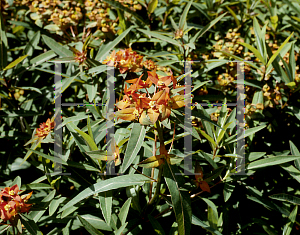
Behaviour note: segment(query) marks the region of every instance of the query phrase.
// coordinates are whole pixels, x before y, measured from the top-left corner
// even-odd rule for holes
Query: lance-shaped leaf
[[[262,55],[261,54],[257,49],[250,45],[246,43],[241,42],[237,42],[240,44],[244,46],[245,47],[246,47],[255,54],[255,55],[264,65],[266,64],[265,60],[264,60]]]
[[[291,154],[296,156],[300,156],[300,152],[299,151],[295,145],[292,141],[289,141],[291,152]],[[298,159],[294,161],[295,165],[298,170],[300,170],[300,159]]]
[[[179,24],[179,28],[180,30],[184,30],[184,26],[186,22],[187,15],[191,6],[191,5],[193,2],[194,1],[189,1],[186,6],[180,18]]]
[[[207,134],[203,131],[198,128],[198,129],[205,138],[211,143],[212,143],[213,146],[216,147],[216,144],[212,137]]]
[[[46,45],[58,55],[62,57],[71,57],[73,56],[73,52],[64,47],[53,39],[45,35],[42,35],[42,37]]]
[[[28,55],[26,55],[19,57],[19,58],[12,62],[3,69],[3,70],[7,70],[13,68],[14,67],[25,59]]]
[[[164,156],[158,155],[154,156],[152,156],[139,163],[138,166],[146,168],[155,168],[159,166],[164,163]]]
[[[192,215],[192,224],[199,226],[200,226],[210,232],[215,235],[222,235],[222,234],[213,228],[208,225],[200,219],[194,215]]]
[[[112,191],[108,191],[99,194],[99,201],[102,213],[105,220],[107,224],[110,224],[111,220],[112,210]]]
[[[227,12],[219,16],[215,19],[212,21],[198,32],[192,37],[194,38],[191,38],[190,42],[192,42],[192,43],[196,41],[201,37],[212,27],[227,14]]]
[[[287,155],[285,156],[274,156],[267,158],[255,161],[250,163],[247,168],[248,170],[253,169],[259,168],[276,165],[284,163],[298,159],[300,159],[300,156]]]
[[[134,161],[141,148],[145,137],[146,131],[145,127],[142,125],[138,123],[134,123],[132,128],[129,140],[127,146],[125,154],[121,172],[123,172],[124,173],[130,166]]]
[[[94,151],[98,150],[98,148],[94,141],[89,135],[78,129],[75,129],[84,139],[87,143],[92,151]]]
[[[278,55],[282,49],[283,49],[285,45],[293,35],[293,32],[284,42],[279,48],[272,56],[269,60],[266,66],[266,69],[271,63],[272,65],[272,63]]]
[[[285,201],[296,205],[300,205],[300,198],[295,196],[283,193],[278,193],[280,194],[276,194],[269,196],[270,198],[282,201]]]
[[[126,221],[127,216],[130,208],[131,200],[133,199],[129,198],[128,198],[120,210],[119,214],[118,216],[121,222],[121,225],[124,225]]]
[[[85,229],[92,235],[103,235],[103,233],[98,230],[94,227],[86,220],[79,215],[77,215],[78,218]]]
[[[129,186],[136,185],[142,185],[146,182],[150,181],[148,177],[138,174],[134,174],[132,175],[124,175],[116,177],[110,178],[111,179],[101,181],[85,189],[76,196],[69,201],[59,212],[61,212],[69,208],[88,197],[97,193],[109,191],[111,190]]]
[[[294,224],[296,219],[298,208],[298,206],[296,205],[292,212],[290,214],[288,218],[289,218],[289,221],[285,226],[283,230],[283,234],[286,235],[290,235]]]
[[[223,137],[227,129],[231,124],[233,122],[229,122],[231,123],[227,123],[223,128],[225,129],[223,131],[222,129],[218,137],[217,138],[217,143],[219,144]]]
[[[182,47],[181,46],[181,44],[177,41],[173,39],[170,37],[165,36],[160,33],[152,31],[140,29],[137,29],[146,35],[154,37],[162,40],[172,44],[176,46]]]
[[[116,47],[116,45],[120,43],[131,30],[137,26],[132,26],[126,30],[120,35],[115,39],[109,43],[105,45],[103,49],[99,50],[95,58],[95,60],[104,60],[105,56],[109,53],[109,51]]]
[[[191,215],[192,217],[191,203],[189,195],[187,192],[181,191],[178,185],[178,181],[172,166],[166,162],[163,167],[163,174],[165,178],[166,183],[171,195],[171,198],[175,214],[176,220],[178,224],[178,231],[179,235],[186,235],[190,234],[191,228]]]
[[[3,19],[2,12],[0,12],[0,70],[2,70],[5,66],[6,68],[7,62],[7,53],[8,43],[5,30],[4,27],[4,21]]]
[[[266,125],[262,125],[264,126],[258,126],[251,128],[247,129],[244,133],[241,132],[240,134],[231,136],[232,137],[227,138],[224,142],[224,144],[229,144],[237,141],[253,134],[254,134],[259,131],[266,127]]]

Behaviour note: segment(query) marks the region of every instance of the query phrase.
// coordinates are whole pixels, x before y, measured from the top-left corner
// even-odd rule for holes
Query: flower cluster
[[[138,78],[126,81],[127,83],[132,84],[128,89],[126,83],[125,86],[123,99],[116,104],[117,108],[120,109],[116,114],[116,117],[126,120],[130,121],[137,120],[143,125],[154,124],[158,120],[162,121],[168,118],[171,113],[171,109],[176,109],[180,108],[184,106],[184,95],[178,95],[172,96],[172,92],[169,86],[173,81],[173,88],[176,88],[177,81],[172,74],[169,76],[159,77],[156,72],[156,70],[153,71],[148,71],[148,76],[146,81],[142,80],[143,74]],[[149,94],[148,89],[153,85],[155,86],[153,94]],[[147,91],[142,93],[142,90]]]
[[[109,66],[113,66],[119,69],[120,73],[133,72],[139,72],[144,67],[153,69],[156,67],[155,66],[154,62],[150,60],[146,61],[143,64],[143,56],[139,55],[134,51],[133,52],[131,48],[129,48],[124,50],[120,50],[117,52],[113,51],[111,55],[107,57],[107,59],[103,61],[103,63],[108,65]]]
[[[72,26],[77,26],[84,18],[84,13],[89,20],[88,24],[88,28],[96,27],[105,33],[110,32],[116,33],[114,28],[117,26],[117,20],[111,20],[109,16],[110,6],[106,3],[101,0],[89,0],[81,2],[75,1],[53,0],[17,0],[13,3],[17,6],[27,6],[31,12],[30,16],[35,22],[35,23],[41,27],[44,26],[48,26],[45,28],[52,31],[56,31],[57,34],[63,35],[64,31]],[[133,11],[141,10],[141,5],[137,1],[127,0],[118,0],[123,6],[127,7]],[[53,22],[53,24],[49,24],[49,22]]]
[[[10,221],[14,219],[15,216],[20,213],[24,213],[29,211],[32,204],[26,204],[26,203],[31,196],[32,192],[27,195],[21,196],[17,195],[20,191],[18,185],[15,185],[11,187],[6,187],[0,191],[0,210],[1,218],[5,223],[8,219]]]
[[[38,137],[45,138],[54,127],[55,125],[53,121],[52,123],[49,117],[45,123],[44,121],[41,125],[40,123],[40,128],[37,128],[35,136],[36,134]]]
[[[220,39],[219,35],[215,37],[215,39],[217,42],[213,47],[217,50],[221,50],[231,54],[237,55],[241,55],[242,49],[243,51],[243,46],[240,45],[239,42],[244,42],[244,40],[240,37],[240,33],[237,33],[238,29],[230,29],[227,33],[225,39]],[[213,56],[219,59],[223,59],[227,56],[220,52],[215,52],[214,51]]]

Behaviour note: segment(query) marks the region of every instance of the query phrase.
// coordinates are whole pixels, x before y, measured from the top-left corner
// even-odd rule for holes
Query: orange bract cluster
[[[54,122],[51,122],[50,118],[49,117],[47,121],[42,123],[41,125],[40,123],[40,128],[37,128],[35,136],[36,134],[39,137],[45,138],[49,133],[53,128],[54,130]]]
[[[156,67],[153,61],[149,60],[147,60],[143,62],[143,56],[138,54],[130,48],[127,49],[118,51],[118,52],[113,51],[111,55],[107,57],[108,58],[102,62],[110,66],[113,66],[119,69],[122,74],[126,72],[140,72],[143,67],[143,66],[148,69],[151,70],[155,69]]]
[[[116,117],[129,121],[138,120],[141,124],[145,125],[154,124],[158,120],[162,121],[168,118],[171,113],[171,109],[177,109],[183,107],[185,103],[183,95],[176,95],[171,97],[172,93],[169,87],[172,81],[175,89],[177,81],[171,72],[171,76],[167,76],[159,78],[155,70],[153,71],[148,71],[148,77],[146,81],[142,80],[143,73],[139,78],[125,81],[130,84],[132,84],[128,89],[126,83],[125,86],[123,99],[116,104],[117,108],[120,109],[116,114]],[[152,95],[147,91],[152,85],[155,85],[155,91]],[[142,89],[147,92],[141,92]]]
[[[31,196],[32,192],[27,195],[21,196],[17,195],[20,191],[18,185],[15,185],[11,187],[6,187],[0,191],[0,210],[1,218],[5,223],[7,220],[11,220],[19,213],[24,213],[29,211],[32,204],[26,204],[26,203]]]

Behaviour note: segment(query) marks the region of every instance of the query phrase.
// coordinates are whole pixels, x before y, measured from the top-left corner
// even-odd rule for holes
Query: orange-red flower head
[[[40,123],[40,128],[37,128],[35,136],[36,134],[39,137],[45,138],[49,133],[53,128],[54,130],[54,125],[55,125],[53,121],[52,123],[49,117],[45,123],[44,121],[41,125]]]
[[[8,220],[12,220],[18,213],[22,213],[27,212],[30,210],[32,204],[26,204],[26,203],[31,196],[32,192],[27,195],[21,196],[17,195],[20,191],[18,185],[15,185],[11,187],[6,187],[0,191],[0,213],[1,219],[5,222]]]

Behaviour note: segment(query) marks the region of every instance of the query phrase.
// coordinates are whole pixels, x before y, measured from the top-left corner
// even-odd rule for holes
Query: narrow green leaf
[[[218,137],[217,138],[217,143],[219,144],[223,137],[227,129],[231,124],[232,123],[234,122],[229,122],[231,123],[227,123],[223,128],[225,129],[223,131],[222,129]]]
[[[180,18],[179,24],[179,28],[180,30],[184,30],[184,26],[187,21],[187,15],[191,6],[193,2],[194,1],[189,1],[185,7],[185,8]]]
[[[99,193],[111,190],[129,186],[134,185],[141,185],[150,180],[149,179],[149,178],[145,176],[138,174],[134,174],[132,175],[124,175],[115,177],[105,180],[99,182],[85,189],[76,196],[69,201],[60,211],[61,212],[74,205],[88,197],[97,193]]]
[[[261,130],[267,126],[265,125],[261,126],[259,126],[247,129],[244,133],[240,133],[239,135],[234,135],[228,138],[224,141],[224,144],[228,144],[232,143],[249,136],[256,133],[257,132]]]
[[[217,228],[218,219],[218,215],[216,215],[211,207],[208,207],[208,221],[211,227],[216,230]]]
[[[35,190],[48,189],[52,189],[53,187],[48,184],[42,183],[32,183],[28,184],[25,184],[20,187],[21,190]]]
[[[221,53],[226,55],[230,58],[233,58],[240,61],[243,61],[250,66],[261,71],[261,69],[252,62],[250,61],[244,61],[245,60],[244,59],[233,54],[229,53],[228,52],[216,49],[215,49],[216,51],[221,52]]]
[[[98,160],[108,160],[107,157],[108,157],[107,152],[106,150],[98,150],[94,151],[90,151],[86,152],[87,155]]]
[[[172,26],[175,32],[176,31],[178,30],[178,26],[177,25],[173,19],[173,18],[171,15],[169,18],[171,22]]]
[[[70,161],[66,162],[59,158],[47,155],[41,152],[31,149],[30,150],[30,151],[39,155],[40,156],[62,165],[64,165],[81,169],[86,169],[84,170],[99,172],[99,169],[98,169],[87,164],[81,163]],[[27,150],[29,150],[28,148]]]
[[[201,133],[209,142],[213,144],[213,145],[215,148],[217,144],[215,142],[212,137],[207,134],[203,131],[199,129]]]
[[[0,12],[0,70],[1,70],[6,67],[7,63],[7,53],[8,43],[4,26],[4,22],[2,14],[2,12]]]
[[[42,35],[42,37],[46,45],[58,55],[62,57],[71,57],[73,56],[73,52],[64,47],[59,43],[57,42],[53,39],[45,35]]]
[[[63,77],[67,77],[68,79],[69,75],[62,73],[58,73],[54,71],[51,70],[38,67],[35,67],[34,70],[38,70],[44,72],[55,75],[59,75]]]
[[[154,37],[162,40],[172,44],[176,46],[181,47],[181,44],[177,41],[173,39],[170,37],[165,36],[160,33],[152,31],[146,30],[145,30],[138,28],[138,30],[145,34],[145,35]]]
[[[291,152],[291,154],[296,156],[300,156],[300,152],[299,151],[295,145],[292,141],[289,141]],[[294,163],[297,169],[300,170],[300,159],[296,160],[295,159]]]
[[[80,74],[80,73],[78,70],[76,74],[75,72],[75,75],[71,77],[66,77],[68,78],[63,79],[62,84],[61,93],[63,93],[71,84]]]
[[[263,37],[265,37],[265,35],[262,35],[262,32],[258,23],[257,19],[254,16],[253,23],[253,27],[256,39],[256,41],[258,49],[260,55],[264,58],[264,55],[265,51],[264,53]],[[265,66],[266,62],[263,58],[263,60],[261,60]],[[257,56],[256,53],[255,55]]]
[[[263,159],[255,161],[250,163],[247,168],[248,170],[253,169],[255,169],[270,166],[276,165],[284,163],[295,160],[300,158],[300,156],[287,155],[285,156],[272,156],[268,158]]]
[[[271,63],[272,65],[272,63],[278,55],[285,45],[293,35],[293,32],[284,42],[279,48],[272,56],[269,60],[266,66],[266,69]]]
[[[24,157],[24,159],[22,163],[19,165],[22,165],[30,156],[39,145],[42,141],[44,139],[40,138],[36,139],[38,140],[33,140],[35,141],[32,145],[30,149],[26,148],[28,151]]]
[[[202,86],[209,82],[210,81],[206,81],[204,82],[200,82],[199,84],[195,85],[192,91],[193,92]],[[174,90],[173,89],[173,91],[174,91]]]
[[[240,22],[236,14],[235,13],[230,7],[226,6],[227,10],[230,12],[234,19],[237,25],[238,28],[240,26]]]
[[[40,31],[37,31],[31,39],[26,46],[24,50],[24,54],[30,56],[32,56],[33,52],[36,48],[40,40]]]
[[[290,214],[288,218],[289,218],[290,222],[287,223],[284,230],[284,235],[290,235],[294,224],[296,219],[298,207],[298,205],[296,205],[292,212]]]
[[[263,58],[263,57],[259,51],[257,49],[250,45],[246,43],[241,42],[237,42],[240,44],[246,47],[255,54],[256,57],[265,65],[266,63]]]
[[[278,193],[280,194],[274,194],[268,197],[270,197],[270,198],[282,201],[285,201],[291,203],[291,204],[300,205],[300,198],[295,196],[283,193]]]
[[[89,117],[88,116],[87,123],[88,129],[88,133],[92,140],[94,140],[93,133],[91,127],[91,125]]]
[[[75,62],[75,57],[73,56],[69,57],[67,57],[57,58],[49,61],[49,62],[58,63],[68,63]]]
[[[171,195],[171,198],[175,214],[176,220],[178,224],[178,231],[179,235],[186,235],[190,234],[191,226],[191,217],[192,215],[190,198],[188,193],[183,191],[180,191],[178,184],[178,180],[177,180],[175,175],[176,173],[172,171],[173,166],[170,165],[166,162],[163,167],[163,174],[165,178],[166,183]]]
[[[77,216],[80,221],[85,229],[92,235],[104,235],[103,233],[99,231],[95,228],[86,220],[79,215],[77,213]]]
[[[285,170],[296,180],[300,183],[300,170],[296,168],[290,164],[289,163],[286,163],[279,165]],[[300,160],[295,160],[295,162],[298,161]],[[293,155],[295,155],[294,153]]]
[[[192,224],[199,226],[210,232],[215,235],[222,235],[222,234],[208,225],[200,219],[194,215],[192,215]]]
[[[121,208],[118,216],[121,222],[121,225],[124,225],[126,221],[127,216],[129,211],[131,202],[131,198],[128,198]]]
[[[28,55],[26,55],[19,57],[19,58],[12,62],[3,69],[4,71],[10,69],[14,67],[25,59]]]
[[[120,35],[111,42],[106,45],[105,46],[102,50],[99,50],[94,60],[103,61],[109,52],[115,48],[117,44],[119,44],[132,29],[136,27],[134,26],[132,26],[126,30]]]
[[[132,127],[130,136],[126,150],[124,157],[124,162],[123,160],[121,172],[124,173],[130,166],[134,161],[141,148],[144,141],[146,130],[144,126],[139,123],[134,123]]]
[[[223,193],[224,197],[224,202],[227,202],[230,197],[231,196],[233,191],[235,187],[236,186],[227,182],[225,182],[224,187]]]
[[[191,38],[190,42],[192,42],[199,41],[197,40],[201,37],[212,27],[228,13],[225,13],[219,16],[215,19],[211,21],[211,22],[198,32]]]
[[[20,234],[22,233],[22,225],[21,220],[19,217],[17,220],[17,229]]]
[[[112,190],[105,192],[99,194],[99,201],[102,213],[105,220],[107,224],[110,224],[111,220],[112,208]]]
[[[207,214],[208,221],[212,229],[217,230],[218,218],[218,214],[217,209],[215,205],[211,200],[205,198],[201,198],[207,203],[208,207],[208,216]]]
[[[296,80],[295,79],[296,65],[295,56],[295,52],[294,43],[292,43],[289,54],[289,68],[291,72],[293,80],[292,78],[292,81]]]
[[[90,136],[82,131],[78,129],[74,129],[82,136],[89,146],[91,150],[91,151],[95,151],[99,149],[98,148],[91,136]]]
[[[115,231],[115,235],[121,235],[124,233],[122,233],[126,227],[128,223],[127,221],[126,223],[122,225],[119,229]]]
[[[66,197],[60,197],[62,198],[54,199],[50,202],[49,209],[49,216],[52,216],[58,208],[60,204],[61,205],[66,199]]]

